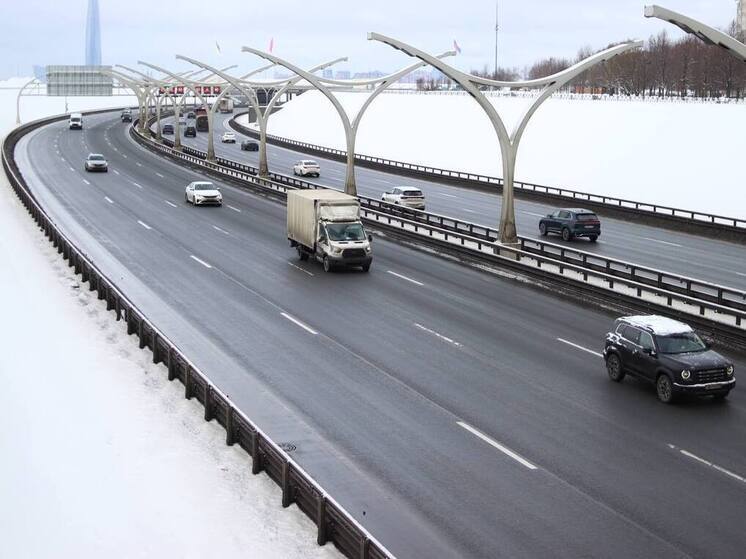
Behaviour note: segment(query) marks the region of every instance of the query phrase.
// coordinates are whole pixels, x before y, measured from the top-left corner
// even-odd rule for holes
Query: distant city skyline
[[[464,0],[456,4],[442,0],[433,0],[423,12],[420,2],[384,0],[351,11],[339,9],[340,0],[316,0],[312,10],[300,0],[258,4],[249,16],[241,0],[223,0],[220,10],[205,10],[199,1],[182,1],[177,11],[170,5],[144,0],[128,0],[125,4],[110,0],[62,3],[51,0],[38,0],[8,3],[3,9],[5,21],[14,21],[0,37],[0,78],[16,75],[31,76],[33,65],[76,64],[101,61],[100,54],[87,55],[89,43],[112,64],[136,65],[138,59],[179,70],[188,68],[173,58],[176,52],[219,65],[237,64],[246,71],[262,65],[260,60],[239,51],[243,44],[266,49],[273,39],[275,53],[305,68],[344,55],[350,62],[336,65],[334,71],[347,70],[351,75],[375,71],[392,72],[410,63],[411,59],[383,45],[365,40],[369,30],[396,37],[433,53],[451,49],[455,39],[463,52],[450,61],[462,70],[494,68],[494,1]],[[645,39],[664,30],[674,38],[682,33],[663,21],[645,19],[642,14],[643,5],[653,0],[500,0],[500,27],[499,66],[522,70],[543,57],[574,58],[581,48],[602,49],[612,42],[635,38]],[[722,29],[736,18],[737,0],[659,0],[667,6]],[[86,32],[86,50],[81,52],[81,36]],[[88,25],[94,15],[97,25]]]

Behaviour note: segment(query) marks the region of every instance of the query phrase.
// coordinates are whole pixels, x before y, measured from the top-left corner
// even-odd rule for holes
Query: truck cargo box
[[[289,190],[287,194],[287,221],[288,239],[309,248],[314,248],[316,239],[317,225],[319,220],[335,222],[359,221],[360,209],[359,202],[356,198],[339,191],[328,189],[310,189],[308,190]]]

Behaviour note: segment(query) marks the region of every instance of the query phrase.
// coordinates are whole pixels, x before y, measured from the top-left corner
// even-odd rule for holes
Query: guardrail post
[[[166,364],[168,373],[167,379],[170,381],[173,381],[176,375],[175,367],[173,361],[173,350],[169,345],[167,352]]]
[[[191,389],[191,367],[187,364],[185,369],[184,386],[184,391],[185,399],[189,400],[192,398]]]
[[[115,307],[114,305],[116,316],[116,320],[119,321],[121,320],[122,311],[121,308],[121,302],[119,297],[116,293],[114,296]]]
[[[360,559],[369,559],[370,544],[370,540],[367,536],[363,535],[361,542],[360,549]]]
[[[144,319],[141,317],[138,323],[138,330],[137,334],[139,338],[139,348],[142,349],[145,347],[144,322]]]
[[[204,392],[204,420],[209,423],[213,418],[213,387],[206,382]]]
[[[234,408],[227,402],[226,417],[226,422],[225,426],[226,432],[226,446],[233,446],[235,441],[233,421],[234,417]]]
[[[282,508],[288,508],[292,501],[290,482],[289,461],[284,461],[282,465],[281,478],[282,500]]]
[[[262,462],[259,450],[259,436],[257,430],[252,430],[251,433],[252,461],[252,474],[259,474],[262,470]]]
[[[158,344],[159,340],[158,335],[154,330],[153,334],[152,345],[152,363],[157,364],[161,361],[160,356]]]
[[[324,546],[327,542],[326,517],[326,499],[325,495],[320,495],[317,507],[317,519],[316,517],[317,525],[317,544],[320,546]]]

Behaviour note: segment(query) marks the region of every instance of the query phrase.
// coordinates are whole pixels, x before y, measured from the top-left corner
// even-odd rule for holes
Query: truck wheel
[[[621,361],[616,353],[611,353],[606,361],[607,372],[610,379],[615,382],[621,382],[625,378],[626,374],[622,366]]]
[[[328,258],[328,256],[324,256],[323,263],[323,268],[326,273],[331,272],[332,268],[331,263]]]
[[[669,404],[673,402],[675,398],[672,381],[668,375],[664,373],[661,373],[656,380],[656,390],[658,398],[662,403]]]
[[[597,235],[590,235],[589,238],[590,242],[595,243],[597,241],[598,237]]]
[[[541,236],[547,236],[548,232],[547,233],[547,228],[545,223],[540,223],[539,227],[539,231]]]
[[[573,236],[572,232],[567,228],[563,228],[562,231],[562,238],[564,241],[568,241],[572,240]]]
[[[309,257],[309,255],[299,246],[296,247],[298,253],[299,259],[302,261],[307,261]]]
[[[367,263],[362,265],[362,271],[366,273],[369,272],[371,265],[371,263]]]

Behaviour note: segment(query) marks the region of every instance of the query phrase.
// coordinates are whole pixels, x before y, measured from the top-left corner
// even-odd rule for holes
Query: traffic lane
[[[667,230],[626,221],[604,218],[603,222],[601,246],[593,246],[588,243],[566,243],[558,237],[549,237],[552,242],[664,270],[746,290],[746,268],[742,263],[742,248],[735,244]],[[384,191],[394,186],[404,184],[422,188],[427,194],[429,210],[469,221],[489,224],[497,221],[500,211],[500,196],[442,184],[407,178],[359,167],[355,170],[360,180],[360,193],[377,198]],[[517,225],[526,236],[541,239],[538,233],[538,219],[555,210],[555,206],[517,200]],[[344,163],[317,157],[321,161],[324,179],[314,180],[337,188],[344,188]],[[269,154],[273,162],[278,161],[282,172],[290,172],[293,162],[308,156],[288,149],[268,146]],[[216,118],[216,137],[227,125],[223,114],[223,122]],[[232,146],[215,148],[227,156],[236,154],[228,150]],[[204,150],[206,137],[196,141],[194,145]],[[249,158],[255,163],[257,156],[249,154]]]
[[[505,476],[501,476],[500,478],[507,486],[501,490],[502,495],[507,495],[507,490],[516,486],[512,479],[505,479]],[[520,539],[518,539],[515,544],[517,546],[516,550],[522,549],[526,550],[526,543]],[[395,410],[396,409],[411,409],[412,407],[411,402],[408,402],[401,406],[396,406]],[[477,461],[479,465],[478,471],[482,471],[482,468],[485,464],[490,465],[485,460],[481,459]],[[458,450],[460,449],[456,446],[452,446],[457,453],[460,457],[463,453]],[[550,537],[549,541],[544,544],[542,549],[546,550],[551,541]],[[411,421],[410,423],[414,425],[422,425],[421,421]],[[421,473],[418,473],[415,477],[415,479],[419,480],[423,477]],[[417,429],[418,433],[417,433],[420,438],[422,437],[421,429],[418,427]],[[443,441],[442,433],[439,432],[438,440]],[[513,515],[513,511],[510,511],[510,519]],[[570,496],[568,501],[572,502],[572,496]],[[562,531],[566,533],[567,527]],[[469,444],[475,444],[471,440]],[[477,447],[479,450],[485,450],[480,448],[482,447]],[[420,472],[419,467],[416,471]],[[530,545],[534,546],[535,542]],[[326,362],[326,358],[324,358],[324,362]],[[307,374],[307,370],[303,372]],[[424,491],[428,491],[425,487]],[[350,374],[348,369],[347,374]],[[485,532],[480,531],[481,534]],[[429,464],[432,461],[428,461]],[[484,510],[483,506],[481,510]],[[581,514],[580,516],[586,516]],[[378,419],[380,422],[380,417]],[[425,424],[430,424],[429,422]],[[412,441],[407,441],[410,443]],[[367,393],[368,391],[363,392]],[[461,491],[458,492],[461,494]],[[587,506],[587,503],[584,505]],[[128,232],[124,232],[125,234]],[[460,435],[460,431],[458,431]],[[472,453],[474,452],[472,449]],[[475,544],[471,544],[472,546]],[[356,430],[357,435],[358,434]]]
[[[94,222],[100,220],[97,226],[86,225],[100,237],[102,243],[116,252],[121,248],[131,252],[130,257],[119,255],[129,265],[137,261],[135,268],[153,288],[189,322],[199,324],[203,342],[215,346],[225,346],[221,349],[233,357],[239,347],[242,355],[236,357],[247,375],[260,376],[266,373],[264,365],[271,366],[281,380],[289,383],[288,391],[300,400],[296,409],[304,415],[309,414],[307,398],[313,399],[314,390],[320,390],[321,385],[309,375],[309,355],[319,351],[315,339],[313,348],[305,348],[302,342],[306,334],[278,314],[270,312],[268,317],[261,317],[261,310],[251,305],[245,290],[234,281],[228,281],[216,291],[215,281],[220,275],[207,275],[216,269],[206,268],[196,261],[192,262],[179,245],[168,246],[159,252],[158,247],[169,244],[157,230],[139,235],[154,235],[144,240],[137,236],[138,230],[131,227],[133,219],[116,220],[107,204],[91,212],[74,202],[70,204],[65,195],[76,183],[58,181],[54,183],[72,211],[90,213]],[[390,524],[396,515],[384,508],[399,499],[379,483],[376,492],[365,495],[365,505],[373,524]],[[312,473],[324,475],[327,488],[333,489],[340,483],[339,466],[322,460],[316,447],[310,446],[299,453],[309,452],[311,468]],[[208,366],[211,377],[237,401],[241,402],[246,392],[240,388],[245,378],[224,378],[221,371]],[[425,538],[402,546],[414,545],[417,554],[453,549],[438,536]],[[320,410],[336,408],[324,399],[332,396],[332,401],[343,402],[354,395],[339,394],[335,388],[344,384],[336,383],[323,387]],[[340,361],[335,357],[331,358],[322,352],[321,363],[310,371],[326,371],[329,362]],[[300,447],[311,442],[296,431],[285,428],[291,440],[300,441]],[[217,292],[221,300],[227,298],[224,309],[220,309],[208,294]],[[278,279],[269,275],[267,269],[260,269],[258,274],[276,285]],[[343,376],[354,372],[354,365],[342,360]],[[358,480],[343,487],[343,494],[360,485]],[[351,415],[349,428],[355,430],[359,439],[360,425],[356,427]],[[384,448],[375,448],[374,456],[383,456],[388,445]],[[304,378],[310,384],[299,391],[298,386]],[[338,448],[332,455],[338,461],[341,457]],[[99,196],[89,196],[88,201],[101,201]],[[121,237],[131,239],[131,243],[121,243]],[[151,222],[157,221],[146,214],[143,218]],[[355,406],[361,412],[366,408],[359,403]],[[426,419],[423,424],[434,424],[434,420]],[[207,262],[210,254],[200,254]],[[416,544],[424,544],[426,549],[419,549]],[[390,531],[396,532],[397,526],[391,526]],[[461,553],[452,552],[451,556],[461,556]],[[341,424],[338,417],[332,425]],[[410,425],[423,423],[420,419]],[[377,502],[383,498],[384,505]]]
[[[726,425],[722,425],[718,427],[716,427],[716,429],[720,429],[720,432],[722,432],[727,429],[728,426]],[[695,510],[698,508],[695,504],[692,508]],[[643,429],[647,427],[648,426],[641,426]],[[738,455],[738,451],[736,450],[735,452],[737,456]],[[665,440],[665,436],[664,438],[663,436],[661,440]],[[662,448],[663,448],[663,443],[660,443]],[[572,471],[575,469],[573,468],[568,471]],[[686,504],[685,504],[681,506],[686,506]],[[603,381],[607,384],[609,384],[605,382],[607,381]],[[664,450],[663,450],[664,452],[666,451]]]

